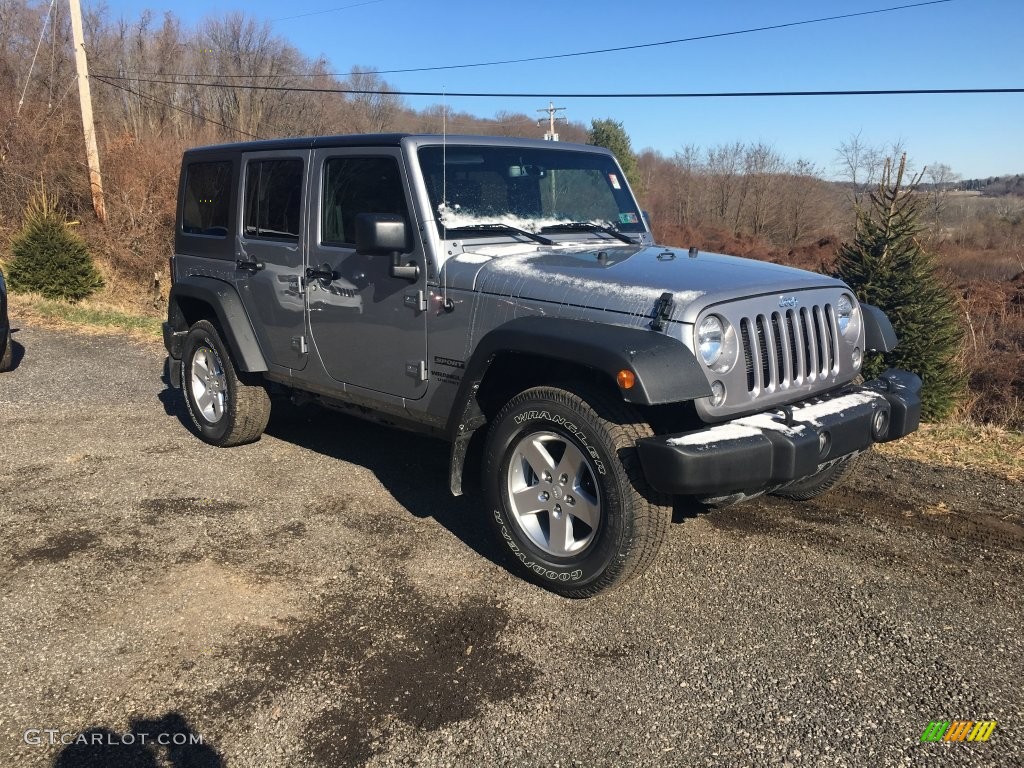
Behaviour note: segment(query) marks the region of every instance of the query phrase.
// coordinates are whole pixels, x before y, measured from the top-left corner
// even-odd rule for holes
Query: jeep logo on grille
[[[794,296],[781,296],[777,305],[781,308],[794,309],[800,304],[798,298]]]

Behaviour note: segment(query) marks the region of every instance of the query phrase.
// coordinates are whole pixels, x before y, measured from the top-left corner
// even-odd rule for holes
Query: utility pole
[[[544,139],[550,141],[558,141],[559,137],[555,130],[555,126],[556,122],[567,123],[567,117],[556,117],[556,112],[565,111],[566,108],[560,107],[554,107],[553,102],[549,102],[549,107],[545,109],[540,109],[536,111],[548,114],[547,120],[549,127],[548,132],[544,134]],[[537,122],[541,127],[544,123],[545,119],[541,118]]]
[[[100,223],[106,223],[106,215],[102,182],[92,109],[91,95],[88,77],[88,68],[84,40],[80,0],[69,0],[70,6],[75,58],[84,134],[94,209]]]

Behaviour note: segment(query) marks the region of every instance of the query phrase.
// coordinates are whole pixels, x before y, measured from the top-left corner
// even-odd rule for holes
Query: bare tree
[[[942,163],[933,163],[925,168],[924,175],[929,187],[927,194],[928,200],[928,212],[931,225],[931,235],[935,237],[940,235],[943,214],[947,203],[949,193],[960,179],[959,175],[954,172],[950,166]]]
[[[778,184],[780,173],[784,165],[781,157],[768,145],[760,142],[747,148],[744,157],[744,186],[747,191],[750,231],[757,236],[768,235],[776,203],[775,189]]]
[[[703,218],[702,201],[704,167],[700,159],[701,155],[699,148],[694,145],[686,145],[673,156],[672,163],[676,170],[675,176],[676,220],[678,224],[686,226],[697,226]]]
[[[836,150],[836,163],[839,177],[850,185],[850,199],[855,207],[860,207],[865,196],[873,185],[883,164],[883,152],[876,147],[867,143],[862,136],[862,131],[858,131],[840,143]]]
[[[733,199],[736,195],[744,148],[742,143],[736,142],[732,144],[723,144],[707,151],[707,159],[706,166],[712,190],[713,206],[713,213],[720,223],[724,224],[727,220]]]
[[[792,247],[805,238],[815,224],[821,221],[820,208],[822,204],[824,184],[820,178],[820,171],[809,160],[799,159],[789,167],[781,198],[782,217],[787,243]]]
[[[401,98],[393,93],[393,89],[371,68],[361,68],[352,73],[345,84],[346,88],[364,92],[350,95],[349,99],[353,132],[360,133],[383,132],[389,129],[402,106]]]

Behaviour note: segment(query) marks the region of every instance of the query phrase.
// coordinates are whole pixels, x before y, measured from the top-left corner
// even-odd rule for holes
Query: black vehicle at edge
[[[3,273],[0,270],[0,372],[9,371],[13,366],[13,342],[11,336],[9,316],[8,312],[7,289]]]

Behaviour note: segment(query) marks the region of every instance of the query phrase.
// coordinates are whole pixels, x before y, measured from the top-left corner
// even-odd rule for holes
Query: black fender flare
[[[898,338],[892,325],[886,314],[876,306],[861,303],[865,328],[865,345],[867,350],[886,353],[894,351],[898,344]]]
[[[235,287],[228,282],[205,276],[194,275],[177,279],[172,286],[168,301],[168,325],[174,333],[187,332],[187,322],[178,302],[183,298],[193,299],[209,306],[215,315],[224,340],[239,368],[247,372],[260,372],[268,370],[267,364],[247,313]]]
[[[625,402],[641,405],[655,405],[687,401],[712,395],[703,369],[691,351],[680,341],[648,329],[621,326],[571,319],[531,316],[512,320],[492,330],[482,337],[469,360],[448,420],[447,434],[452,444],[450,467],[450,489],[454,495],[461,495],[462,473],[467,448],[472,435],[487,422],[476,396],[488,368],[498,355],[509,353],[543,357],[579,365],[599,372],[615,382],[619,371],[627,369],[633,372],[636,382],[631,389],[618,389]]]

